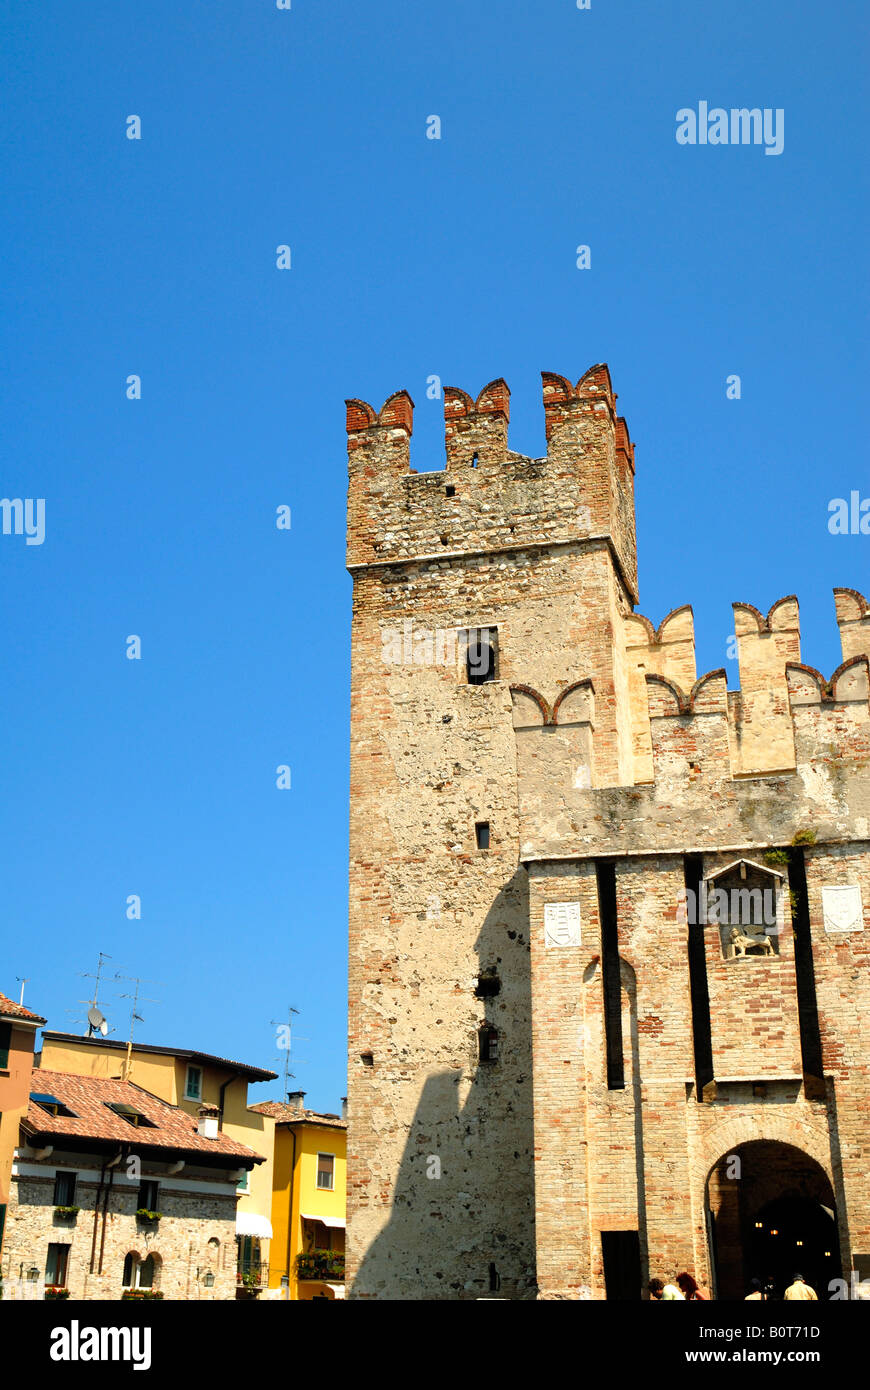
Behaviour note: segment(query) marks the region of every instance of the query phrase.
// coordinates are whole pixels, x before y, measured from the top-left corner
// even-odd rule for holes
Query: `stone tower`
[[[868,1060],[857,1020],[870,1006],[864,926],[868,884],[868,605],[857,592],[837,591],[845,662],[829,683],[800,661],[797,600],[780,600],[766,617],[747,604],[734,605],[742,689],[728,693],[724,670],[696,680],[691,608],[676,609],[657,629],[637,612],[633,449],[605,366],[594,366],[577,383],[543,374],[547,457],[532,460],[508,449],[509,388],[497,379],[477,396],[445,390],[447,470],[418,475],[408,464],[414,403],[399,391],[380,410],[349,400],[348,566],[353,577],[350,868],[348,1278],[354,1298],[635,1297],[650,1273],[688,1270],[727,1297],[749,1276],[770,1203],[792,1201],[779,1226],[807,1231],[822,1276],[856,1268],[870,1244],[870,1211],[861,1184],[870,1150],[860,1119],[868,1097]],[[719,890],[731,910],[704,916]],[[771,906],[760,927],[752,916],[760,902]]]

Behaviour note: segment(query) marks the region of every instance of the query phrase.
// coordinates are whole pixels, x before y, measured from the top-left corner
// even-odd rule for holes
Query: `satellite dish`
[[[93,1004],[88,1010],[87,1015],[88,1024],[92,1030],[100,1030],[105,1032],[106,1026],[106,1021],[101,1011]]]
[[[99,1025],[99,1030],[102,1036],[106,1036],[108,1032],[108,1026],[104,1017],[102,1021]]]

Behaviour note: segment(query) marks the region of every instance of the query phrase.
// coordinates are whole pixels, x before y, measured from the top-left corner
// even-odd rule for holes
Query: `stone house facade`
[[[417,473],[409,467],[414,404],[399,391],[377,413],[364,401],[348,401],[348,567],[353,577],[351,725],[348,1251],[349,1296],[373,1298],[639,1298],[649,1276],[688,1271],[717,1298],[741,1298],[751,1276],[783,1279],[802,1266],[828,1297],[870,1271],[868,1011],[870,920],[870,604],[854,589],[834,591],[844,661],[829,680],[801,659],[798,599],[788,595],[764,614],[746,602],[733,605],[741,688],[729,691],[724,669],[696,676],[692,608],[678,608],[657,626],[638,612],[633,446],[604,365],[577,382],[543,374],[547,456],[529,459],[508,449],[509,388],[499,379],[477,395],[445,389],[447,471]]]
[[[120,1299],[126,1290],[178,1300],[223,1300],[236,1298],[236,1209],[239,1178],[263,1157],[217,1130],[217,1107],[203,1104],[198,1120],[129,1082],[34,1069],[31,1098],[13,1168],[3,1255],[4,1297],[42,1297],[48,1287],[66,1288],[71,1299]]]

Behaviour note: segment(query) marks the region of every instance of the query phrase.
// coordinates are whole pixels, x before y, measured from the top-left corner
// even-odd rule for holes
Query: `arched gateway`
[[[831,1181],[821,1164],[797,1147],[771,1139],[744,1142],[718,1159],[707,1176],[705,1192],[711,1275],[717,1299],[744,1299],[753,1278],[772,1283],[779,1298],[797,1271],[813,1286],[821,1299],[827,1298],[830,1282],[841,1277],[840,1242],[835,1200]]]

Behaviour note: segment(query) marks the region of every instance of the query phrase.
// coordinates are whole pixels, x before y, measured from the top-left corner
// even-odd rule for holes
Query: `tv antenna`
[[[99,1006],[98,999],[101,978],[104,967],[106,961],[112,958],[106,954],[99,952],[97,969],[95,973],[85,972],[80,972],[82,978],[91,978],[95,981],[93,998],[89,1000],[79,1001],[88,1005],[86,1017],[88,1026],[86,1036],[90,1038],[99,1034],[105,1038],[109,1031],[106,1019]]]
[[[19,1006],[23,1006],[24,988],[30,977],[16,977],[16,979],[20,984],[21,987],[20,991]]]
[[[283,1056],[278,1056],[274,1059],[279,1062],[283,1061],[283,1091],[286,1100],[288,1093],[288,1079],[295,1079],[295,1073],[290,1070],[292,1038],[292,1018],[294,1014],[298,1016],[301,1011],[289,1005],[287,1022],[271,1020],[271,1024],[279,1028],[279,1047]]]
[[[131,1056],[136,1022],[145,1022],[144,1016],[138,1012],[140,1003],[147,1003],[152,1002],[158,1004],[162,1001],[155,998],[140,996],[140,989],[143,984],[154,984],[164,987],[162,982],[147,980],[142,977],[131,977],[116,971],[114,978],[117,981],[128,981],[134,985],[133,993],[121,993],[117,997],[123,999],[132,1000],[132,1006],[130,1012],[130,1028],[123,1074],[123,1079],[128,1079],[131,1066]]]

